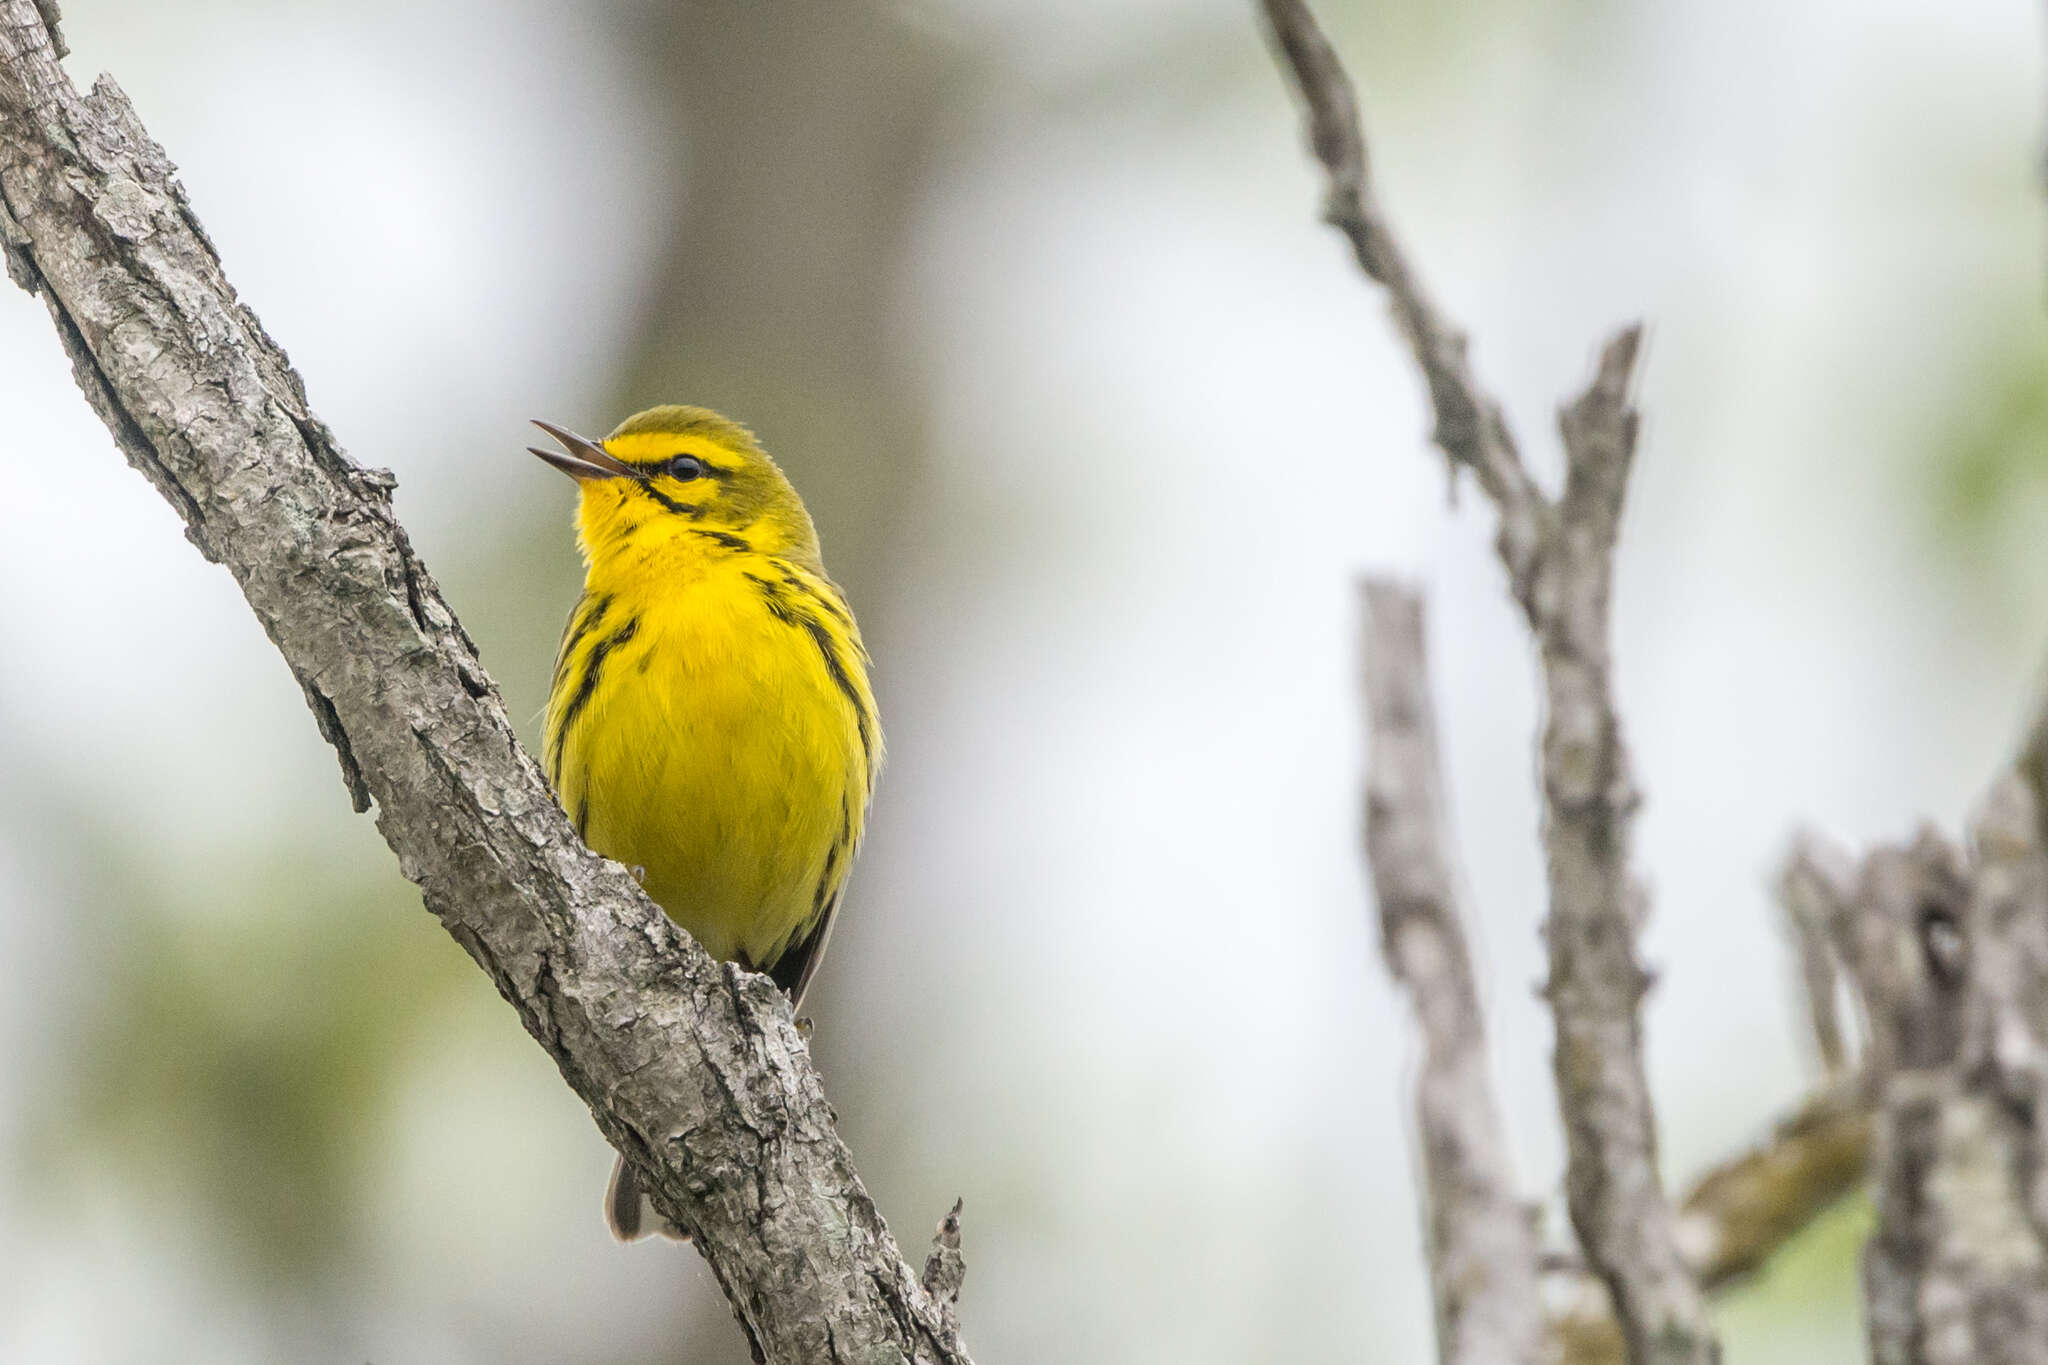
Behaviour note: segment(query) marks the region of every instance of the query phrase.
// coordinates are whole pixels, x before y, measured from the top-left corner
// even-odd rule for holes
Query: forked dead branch
[[[1638,423],[1628,393],[1641,342],[1639,328],[1625,327],[1606,345],[1591,384],[1559,417],[1568,473],[1560,496],[1546,496],[1524,466],[1499,403],[1474,377],[1463,335],[1443,317],[1425,291],[1374,195],[1354,89],[1304,0],[1264,0],[1269,31],[1305,106],[1311,144],[1329,179],[1324,216],[1348,239],[1363,270],[1387,289],[1396,321],[1426,381],[1435,417],[1435,440],[1457,468],[1469,470],[1498,510],[1497,548],[1541,656],[1546,718],[1541,753],[1544,836],[1549,887],[1549,1000],[1557,1028],[1555,1066],[1569,1155],[1566,1185],[1570,1215],[1589,1264],[1611,1294],[1631,1359],[1644,1365],[1712,1361],[1718,1353],[1699,1290],[1678,1251],[1674,1218],[1657,1169],[1655,1121],[1642,1062],[1639,1004],[1647,982],[1635,948],[1643,897],[1630,868],[1631,827],[1637,799],[1612,695],[1608,627],[1614,548]]]
[[[1967,851],[1930,832],[1856,861],[1809,835],[1797,839],[1779,880],[1823,1084],[1759,1146],[1702,1177],[1673,1216],[1657,1180],[1656,1133],[1641,1061],[1639,1005],[1646,984],[1633,944],[1644,910],[1627,863],[1635,796],[1612,694],[1606,627],[1616,535],[1637,424],[1626,395],[1639,337],[1627,328],[1604,349],[1593,384],[1560,414],[1567,473],[1561,496],[1548,499],[1526,474],[1497,402],[1476,382],[1462,335],[1437,312],[1378,205],[1349,78],[1302,0],[1261,0],[1274,45],[1305,106],[1311,147],[1329,177],[1325,217],[1345,235],[1366,275],[1383,286],[1431,396],[1437,444],[1481,485],[1499,513],[1498,550],[1541,657],[1545,712],[1541,767],[1558,1099],[1569,1143],[1566,1197],[1585,1264],[1607,1291],[1556,1294],[1539,1340],[1526,1329],[1534,1250],[1502,1221],[1516,1208],[1485,1077],[1483,1026],[1455,904],[1420,646],[1420,602],[1383,583],[1368,586],[1368,847],[1390,969],[1409,989],[1425,1043],[1416,1105],[1442,1360],[1677,1363],[1717,1357],[1700,1296],[1746,1274],[1874,1171],[1880,1226],[1865,1257],[1865,1302],[1872,1357],[1882,1365],[2048,1362],[2048,863],[2048,711],[1974,817]],[[1834,998],[1844,975],[1862,1007],[1868,1044],[1854,1059]],[[1570,1279],[1570,1258],[1541,1267]]]

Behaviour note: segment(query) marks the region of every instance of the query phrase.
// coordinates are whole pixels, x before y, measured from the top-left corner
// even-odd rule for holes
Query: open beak
[[[580,482],[619,477],[640,477],[640,471],[611,455],[599,443],[544,421],[534,419],[533,424],[555,438],[565,449],[566,453],[531,447],[530,452]]]

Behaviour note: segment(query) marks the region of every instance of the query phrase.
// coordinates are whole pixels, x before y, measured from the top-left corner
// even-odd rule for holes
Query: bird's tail
[[[605,1216],[608,1227],[618,1240],[627,1243],[655,1233],[677,1240],[688,1241],[690,1234],[676,1227],[660,1214],[640,1186],[631,1168],[622,1157],[617,1157],[605,1196]]]

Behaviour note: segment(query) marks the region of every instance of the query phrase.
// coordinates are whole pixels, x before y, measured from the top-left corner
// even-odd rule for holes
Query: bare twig
[[[1777,899],[1784,912],[1800,968],[1800,990],[1816,1054],[1829,1076],[1841,1072],[1849,1060],[1837,1001],[1838,969],[1830,942],[1831,925],[1839,919],[1854,893],[1854,864],[1846,852],[1807,830],[1796,835],[1781,865],[1776,882]]]
[[[1466,336],[1442,314],[1417,277],[1378,205],[1371,181],[1368,157],[1351,80],[1303,0],[1263,0],[1264,19],[1305,105],[1312,149],[1328,174],[1324,218],[1345,235],[1363,272],[1386,288],[1398,330],[1413,353],[1429,391],[1435,421],[1433,440],[1455,467],[1470,471],[1501,511],[1498,551],[1518,585],[1532,572],[1545,514],[1544,499],[1525,469],[1497,402],[1481,388],[1469,365]]]
[[[1577,1235],[1614,1299],[1631,1360],[1638,1364],[1712,1360],[1718,1355],[1698,1289],[1678,1252],[1673,1219],[1658,1176],[1655,1122],[1642,1060],[1639,1002],[1649,983],[1634,946],[1645,898],[1630,872],[1631,826],[1638,801],[1613,699],[1607,639],[1614,544],[1637,423],[1625,396],[1640,338],[1629,327],[1605,347],[1594,382],[1560,417],[1568,462],[1566,489],[1525,607],[1540,646],[1546,706],[1542,753],[1544,831],[1552,908],[1546,930],[1551,969],[1546,991],[1558,1027],[1554,1066],[1567,1138],[1566,1198]]]
[[[1761,1144],[1709,1170],[1695,1182],[1679,1206],[1677,1236],[1687,1265],[1706,1293],[1733,1289],[1836,1204],[1861,1187],[1869,1159],[1873,1125],[1871,1100],[1858,1079],[1844,1076],[1806,1098]],[[1604,1286],[1579,1262],[1553,1261],[1545,1266],[1545,1296],[1549,1306],[1550,1358],[1558,1365],[1622,1365],[1627,1351]]]
[[[1425,1049],[1416,1088],[1416,1124],[1422,1149],[1429,1252],[1441,1359],[1447,1365],[1515,1365],[1540,1359],[1544,1321],[1537,1290],[1533,1212],[1517,1197],[1497,1107],[1488,1078],[1482,1013],[1453,887],[1433,710],[1427,680],[1422,602],[1416,594],[1387,581],[1367,581],[1364,674],[1369,746],[1365,844],[1381,920],[1383,954],[1393,975],[1408,988]]]
[[[1709,1170],[1696,1181],[1680,1205],[1677,1234],[1687,1266],[1708,1294],[1733,1289],[1836,1204],[1862,1187],[1872,1140],[1872,1106],[1865,1088],[1855,1079],[1843,1076],[1803,1100],[1759,1145]],[[1622,1365],[1628,1354],[1605,1287],[1580,1261],[1553,1259],[1544,1266],[1551,1361],[1558,1365]]]
[[[1797,836],[1781,868],[1777,886],[1807,966],[1807,995],[1818,1044],[1829,1069],[1829,1080],[1773,1126],[1764,1141],[1696,1177],[1679,1203],[1676,1233],[1680,1254],[1705,1293],[1718,1293],[1753,1273],[1822,1214],[1862,1187],[1869,1166],[1874,1102],[1869,1078],[1846,1070],[1846,1046],[1833,1002],[1836,973],[1828,936],[1835,931],[1856,895],[1855,870],[1846,853],[1809,832]],[[1553,1326],[1570,1360],[1620,1359],[1619,1337],[1612,1329],[1605,1296],[1577,1295]]]
[[[81,97],[59,67],[38,0],[0,0],[0,235],[11,277],[44,298],[81,387],[128,457],[182,514],[194,544],[230,571],[300,682],[356,793],[376,800],[379,827],[442,924],[488,972],[670,1220],[691,1230],[759,1358],[773,1362],[966,1362],[966,1353],[902,1256],[858,1178],[783,996],[766,978],[715,963],[647,900],[628,873],[583,847],[513,734],[498,694],[390,509],[391,476],[352,463],[307,406],[302,382],[234,293],[165,157],[110,80]]]
[[[1430,695],[1427,686],[1421,602],[1411,591],[1376,579],[1365,586],[1367,731],[1371,748],[1367,802],[1367,846],[1389,969],[1409,990],[1426,1049],[1417,1082],[1417,1127],[1423,1149],[1431,1256],[1442,1356],[1446,1360],[1526,1360],[1541,1339],[1533,1273],[1539,1261],[1527,1207],[1516,1198],[1486,1068],[1483,1019],[1456,904]],[[1871,1104],[1860,1078],[1842,1077],[1808,1097],[1759,1144],[1697,1178],[1680,1204],[1675,1235],[1686,1265],[1705,1290],[1719,1289],[1753,1272],[1817,1217],[1859,1187],[1868,1162]],[[1549,1325],[1567,1360],[1583,1360],[1596,1342],[1619,1342],[1605,1294],[1581,1296]],[[1787,876],[1819,877],[1826,850],[1808,843]]]
[[[1472,470],[1500,513],[1497,547],[1541,653],[1546,712],[1542,751],[1544,826],[1550,892],[1548,997],[1558,1025],[1555,1068],[1568,1141],[1567,1197],[1575,1231],[1615,1303],[1631,1360],[1640,1365],[1711,1361],[1718,1353],[1697,1287],[1676,1248],[1673,1213],[1659,1182],[1653,1113],[1642,1063],[1638,1005],[1648,982],[1635,953],[1635,929],[1645,902],[1629,873],[1630,828],[1637,799],[1613,701],[1607,639],[1614,548],[1638,423],[1627,395],[1642,335],[1625,327],[1604,347],[1592,384],[1559,415],[1568,471],[1560,499],[1547,500],[1522,465],[1497,403],[1472,377],[1462,336],[1445,321],[1423,291],[1375,201],[1353,88],[1303,0],[1261,0],[1270,35],[1306,107],[1311,144],[1330,178],[1325,216],[1347,236],[1364,272],[1387,288],[1398,324],[1430,388],[1438,442],[1455,464]]]
[[[1961,996],[1967,966],[1963,928],[1970,895],[1969,870],[1960,851],[1932,827],[1926,827],[1907,846],[1880,845],[1863,859],[1853,895],[1842,904],[1833,927],[1836,953],[1850,975],[1867,1022],[1866,1060],[1874,1083],[1882,1087],[1903,1071],[1941,1069],[1957,1058],[1963,1035]]]
[[[1763,1143],[1712,1169],[1696,1181],[1679,1206],[1678,1239],[1688,1265],[1706,1292],[1714,1292],[1751,1274],[1821,1214],[1861,1187],[1868,1164],[1871,1139],[1871,1102],[1859,1077],[1845,1076],[1810,1095],[1792,1114],[1777,1124]]]
[[[922,1275],[922,1287],[937,1309],[948,1334],[957,1334],[957,1302],[964,1284],[966,1265],[962,1249],[961,1218],[964,1200],[957,1200],[938,1226]]]

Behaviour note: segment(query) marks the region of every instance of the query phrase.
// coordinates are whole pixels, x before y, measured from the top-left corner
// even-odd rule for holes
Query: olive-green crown
[[[664,405],[647,409],[631,416],[614,429],[606,439],[632,435],[704,436],[724,446],[757,455],[763,454],[754,434],[746,427],[706,408],[688,405]]]

